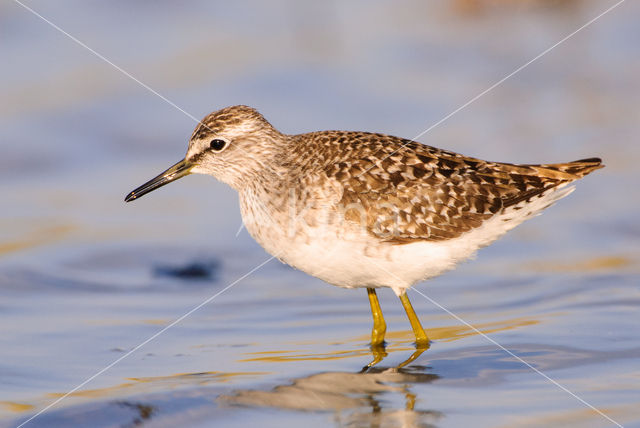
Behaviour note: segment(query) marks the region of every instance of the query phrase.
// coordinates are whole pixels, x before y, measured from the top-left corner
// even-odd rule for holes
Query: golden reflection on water
[[[0,242],[0,255],[4,255],[38,246],[48,244],[57,241],[71,233],[76,228],[70,225],[60,225],[40,227],[37,224],[29,223],[29,232],[26,232],[16,239],[7,239]],[[15,230],[15,225],[12,225],[10,230]],[[49,222],[43,219],[43,222],[47,223]]]
[[[333,360],[358,357],[371,356],[371,350],[359,347],[358,348],[324,353],[324,352],[317,353],[301,352],[293,350],[285,350],[250,352],[244,354],[249,357],[238,361],[243,362],[273,362]],[[455,326],[439,327],[428,330],[428,334],[432,339],[448,342],[479,334],[477,331],[465,325],[453,325]],[[510,330],[520,327],[538,324],[541,320],[530,318],[515,318],[508,320],[478,324],[474,326],[481,333],[486,334]],[[414,337],[412,330],[401,330],[403,331],[387,332],[387,338],[395,341],[385,348],[386,352],[411,351],[416,350],[412,345]],[[360,336],[352,340],[337,344],[361,343],[369,340],[369,336]]]
[[[319,361],[336,360],[348,358],[369,356],[371,353],[368,349],[363,348],[325,353],[298,353],[298,351],[263,351],[247,353],[246,355],[260,355],[259,357],[249,358],[238,360],[241,362],[275,362],[298,361]],[[403,350],[411,350],[408,347]]]
[[[190,380],[200,385],[205,385],[211,383],[224,383],[240,376],[260,376],[270,374],[270,372],[219,372],[209,371],[211,372],[187,373],[180,373],[167,376],[160,376],[136,378],[127,378],[130,380],[142,383],[154,383],[158,382],[173,383],[177,385],[181,385],[185,383],[185,380]]]
[[[519,327],[535,325],[541,322],[541,320],[521,317],[503,321],[478,324],[474,326],[477,329],[484,334],[494,333],[504,331],[511,330]],[[454,326],[442,327],[429,330],[430,336],[434,339],[449,342],[470,336],[477,335],[478,332],[465,325],[456,325]]]
[[[11,412],[17,412],[15,413],[30,411],[34,410],[35,406],[34,405],[14,402],[8,401],[0,401],[0,405],[1,405],[7,410]]]
[[[609,271],[615,271],[632,267],[636,267],[637,263],[628,256],[620,256],[612,255],[610,256],[603,256],[590,258],[583,260],[578,260],[571,262],[546,262],[532,263],[527,267],[538,272],[564,272]]]
[[[212,372],[186,373],[181,373],[165,376],[134,378],[128,378],[129,382],[122,383],[110,387],[95,389],[77,391],[71,394],[72,397],[98,398],[121,397],[127,395],[143,393],[148,393],[154,391],[164,391],[189,386],[202,386],[217,383],[225,383],[239,377],[258,377],[269,374],[269,372]],[[46,396],[53,398],[63,397],[66,393],[51,393]]]

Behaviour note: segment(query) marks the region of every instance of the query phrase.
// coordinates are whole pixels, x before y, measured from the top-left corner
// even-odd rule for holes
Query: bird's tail
[[[556,178],[571,181],[579,179],[596,170],[604,167],[600,158],[594,158],[583,159],[567,163],[537,165],[536,168],[541,174],[550,178]]]

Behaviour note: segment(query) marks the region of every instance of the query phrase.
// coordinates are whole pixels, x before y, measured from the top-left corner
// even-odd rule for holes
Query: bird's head
[[[250,107],[241,105],[224,108],[208,115],[198,124],[191,137],[185,158],[157,176],[128,194],[124,200],[128,202],[134,200],[162,186],[192,173],[206,174],[211,175],[235,188],[239,189],[255,175],[266,169],[278,150],[278,143],[284,136],[271,126],[258,111]]]

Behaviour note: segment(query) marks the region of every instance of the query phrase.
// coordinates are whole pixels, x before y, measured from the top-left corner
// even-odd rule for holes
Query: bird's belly
[[[247,225],[249,232],[268,252],[293,267],[336,286],[348,288],[361,287],[390,287],[398,294],[418,281],[436,276],[454,267],[457,262],[470,256],[476,248],[460,248],[452,242],[434,241],[423,241],[399,245],[382,241],[368,234],[352,234],[346,237],[342,230],[320,229],[304,234],[289,236],[286,231],[278,228],[265,227],[257,228]]]
[[[413,251],[415,243],[401,246],[376,242],[357,242],[349,241],[321,240],[316,242],[292,245],[281,258],[285,263],[334,285],[348,288],[359,287],[390,287],[399,292],[420,280],[435,276],[447,270],[447,258],[438,247],[421,245],[419,251]]]

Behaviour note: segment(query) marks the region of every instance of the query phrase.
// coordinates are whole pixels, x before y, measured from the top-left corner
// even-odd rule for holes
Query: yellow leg
[[[384,338],[386,331],[386,325],[379,302],[377,296],[376,292],[374,288],[367,288],[367,291],[370,303],[373,319],[373,326],[371,336],[371,345],[375,347],[384,343]]]
[[[416,338],[416,348],[429,348],[429,340],[410,302],[406,292],[403,292],[399,297],[407,314]]]

